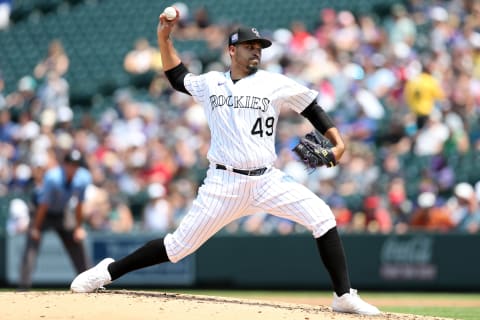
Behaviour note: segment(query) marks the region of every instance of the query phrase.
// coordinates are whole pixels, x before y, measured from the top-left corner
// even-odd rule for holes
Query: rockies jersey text
[[[317,96],[317,92],[299,84],[283,75],[260,70],[255,73],[234,83],[231,79],[229,71],[225,73],[214,71],[197,76],[189,73],[184,80],[186,88],[197,102],[202,105],[207,117],[211,133],[211,145],[207,156],[209,161],[243,169],[252,169],[270,165],[276,160],[275,145],[275,135],[279,112],[283,108],[290,108],[300,114]]]

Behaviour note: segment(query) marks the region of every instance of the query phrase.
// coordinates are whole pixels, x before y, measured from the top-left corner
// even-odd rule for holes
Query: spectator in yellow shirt
[[[417,75],[409,79],[406,84],[404,90],[404,96],[407,104],[411,111],[415,114],[416,118],[417,129],[420,130],[425,124],[435,106],[435,102],[444,99],[445,94],[443,89],[437,79],[432,76],[430,69],[427,65],[423,65],[421,72]]]

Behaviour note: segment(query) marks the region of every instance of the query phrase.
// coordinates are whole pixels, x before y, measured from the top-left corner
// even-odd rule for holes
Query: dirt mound
[[[371,317],[334,313],[330,307],[305,304],[295,304],[284,302],[262,301],[211,296],[150,292],[119,290],[110,290],[91,294],[76,294],[65,291],[48,291],[14,292],[0,293],[0,310],[2,310],[2,319],[14,320],[23,319],[103,319],[130,320],[134,319],[205,320],[261,320],[276,320],[280,319],[293,320],[328,319],[342,320],[347,319],[371,319]],[[439,320],[443,318],[391,313],[386,313],[373,318],[377,320]]]

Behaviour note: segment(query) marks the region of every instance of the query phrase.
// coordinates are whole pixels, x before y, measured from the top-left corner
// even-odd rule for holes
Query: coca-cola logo
[[[410,238],[388,238],[383,245],[381,249],[380,260],[380,275],[383,279],[392,280],[424,280],[434,281],[437,275],[437,266],[432,262],[434,243],[434,239],[427,236],[414,236]]]
[[[397,238],[388,238],[383,245],[381,251],[381,262],[391,262],[414,263],[425,263],[430,262],[433,254],[433,239],[426,236],[417,236],[405,239]]]

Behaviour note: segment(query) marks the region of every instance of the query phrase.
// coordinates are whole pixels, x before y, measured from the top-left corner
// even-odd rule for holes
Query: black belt
[[[259,176],[264,174],[268,169],[267,167],[260,168],[251,170],[243,170],[239,169],[231,168],[231,170],[224,165],[220,164],[216,164],[216,169],[231,171],[237,173],[244,175],[251,176]]]

